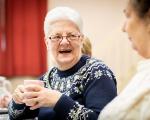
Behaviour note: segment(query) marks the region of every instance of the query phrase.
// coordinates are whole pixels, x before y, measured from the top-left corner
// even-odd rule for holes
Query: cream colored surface
[[[123,10],[125,6],[125,0],[48,0],[48,9],[54,8],[56,6],[67,6],[71,7],[75,9],[80,13],[82,17],[84,22],[84,26],[83,30],[86,35],[91,39],[93,47],[93,56],[103,60],[106,64],[110,66],[114,72],[117,78],[118,84],[118,91],[120,92],[126,85],[130,79],[131,77],[135,72],[135,68],[137,64],[137,61],[140,59],[136,52],[132,50],[131,46],[126,34],[121,31],[121,27],[122,27],[124,21],[124,17]],[[53,64],[49,55],[50,62],[49,63],[50,67]]]

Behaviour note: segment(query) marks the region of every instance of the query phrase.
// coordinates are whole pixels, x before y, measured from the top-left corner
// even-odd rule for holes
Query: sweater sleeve
[[[8,107],[9,120],[19,120],[28,119],[32,119],[36,117],[38,113],[38,109],[36,110],[30,110],[29,107],[24,104],[17,104],[12,100],[11,100]]]
[[[115,83],[115,79],[111,72],[112,71],[110,71],[106,69],[101,71],[102,70],[99,70],[95,69],[91,74],[89,79],[86,85],[85,90],[83,94],[83,105],[79,104],[78,102],[73,100],[71,97],[64,95],[63,95],[57,103],[54,108],[55,112],[58,113],[59,116],[58,117],[63,119],[74,120],[97,120],[98,116],[100,112],[106,104],[112,100],[117,94],[117,91]]]

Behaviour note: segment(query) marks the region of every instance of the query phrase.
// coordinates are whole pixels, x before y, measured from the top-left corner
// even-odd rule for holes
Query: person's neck
[[[58,65],[57,64],[57,68],[62,71],[63,71],[67,70],[71,68],[75,65],[76,65],[79,60],[80,60],[81,56],[79,58],[74,61],[70,62],[71,63],[64,65],[66,64]]]

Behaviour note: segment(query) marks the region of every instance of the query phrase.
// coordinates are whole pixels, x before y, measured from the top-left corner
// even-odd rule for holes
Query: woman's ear
[[[49,50],[50,49],[49,42],[48,38],[45,37],[44,40],[47,50]]]

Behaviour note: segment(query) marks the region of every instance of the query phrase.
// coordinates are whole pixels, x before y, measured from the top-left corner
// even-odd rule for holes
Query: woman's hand
[[[26,86],[26,91],[28,91],[24,93],[24,98],[23,102],[28,106],[32,106],[29,108],[32,110],[42,107],[51,107],[55,106],[55,105],[60,98],[62,94],[59,92],[55,90],[51,90],[40,86],[34,85],[28,85],[30,86]]]
[[[13,99],[15,103],[19,104],[23,104],[24,102],[23,103],[23,98],[24,90],[25,90],[23,85],[18,85],[13,94],[12,95],[12,99]]]

